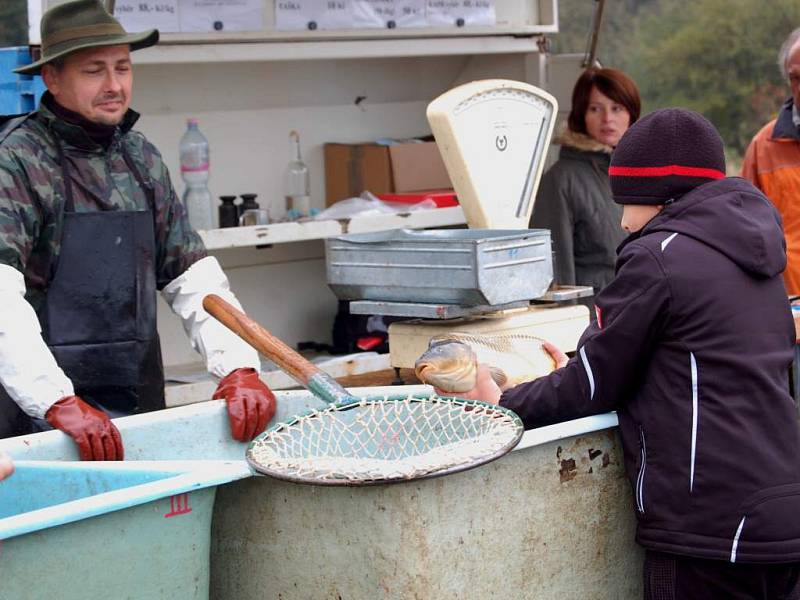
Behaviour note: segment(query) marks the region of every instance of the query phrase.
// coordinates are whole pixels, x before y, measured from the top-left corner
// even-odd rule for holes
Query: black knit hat
[[[638,121],[625,132],[612,155],[609,173],[613,198],[616,203],[654,205],[664,204],[677,199],[693,189],[710,181],[725,178],[725,161],[722,139],[713,125],[698,113],[684,109],[670,108],[655,111]]]

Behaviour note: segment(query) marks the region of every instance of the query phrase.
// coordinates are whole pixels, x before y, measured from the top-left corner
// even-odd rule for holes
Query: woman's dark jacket
[[[599,143],[591,137],[566,130],[556,141],[561,147],[559,159],[543,176],[534,205],[530,227],[549,229],[555,254],[555,281],[564,285],[592,285],[598,292],[613,278],[617,247],[624,239],[625,233],[620,224],[622,209],[612,200],[608,176],[608,170],[612,148]]]
[[[797,411],[788,390],[788,370],[794,353],[795,331],[781,273],[787,264],[780,216],[763,194],[741,178],[727,178],[700,186],[663,209],[638,235],[634,234],[621,245],[615,278],[596,298],[598,318],[582,335],[575,358],[551,375],[504,392],[500,403],[518,413],[528,428],[617,409],[627,474],[633,487],[638,524],[637,541],[648,549],[733,562],[774,563],[800,561],[800,440]]]

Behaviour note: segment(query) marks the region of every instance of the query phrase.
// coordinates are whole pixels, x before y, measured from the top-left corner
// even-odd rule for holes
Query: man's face
[[[129,45],[119,45],[80,50],[66,56],[63,67],[59,70],[51,65],[45,65],[42,73],[48,89],[60,105],[81,115],[90,121],[106,125],[118,125],[130,105],[133,79]]]
[[[788,77],[792,95],[795,106],[800,107],[800,41],[791,48],[786,64]]]

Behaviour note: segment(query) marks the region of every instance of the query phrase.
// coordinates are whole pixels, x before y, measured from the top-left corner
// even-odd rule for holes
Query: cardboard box
[[[326,199],[326,207],[345,198],[358,196],[365,190],[377,194],[452,188],[451,183],[435,142],[405,143],[386,146],[371,143],[361,144],[346,144],[330,143],[324,145]]]
[[[452,188],[452,186],[436,142],[396,144],[388,147],[390,154],[395,193],[439,189]]]

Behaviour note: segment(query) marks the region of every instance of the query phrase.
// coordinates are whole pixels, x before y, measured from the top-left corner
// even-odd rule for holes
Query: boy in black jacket
[[[464,396],[494,400],[515,411],[529,428],[617,409],[627,474],[634,489],[638,541],[645,549],[645,599],[771,599],[800,598],[800,431],[787,380],[796,336],[781,273],[787,264],[780,217],[762,193],[742,178],[726,178],[722,141],[711,123],[695,112],[666,108],[641,119],[625,133],[614,153],[609,171],[614,199],[624,207],[622,226],[631,234],[619,248],[615,279],[596,297],[596,321],[581,335],[576,356],[570,360],[552,346],[548,347],[561,367],[549,376],[501,392],[482,366],[477,387]]]

